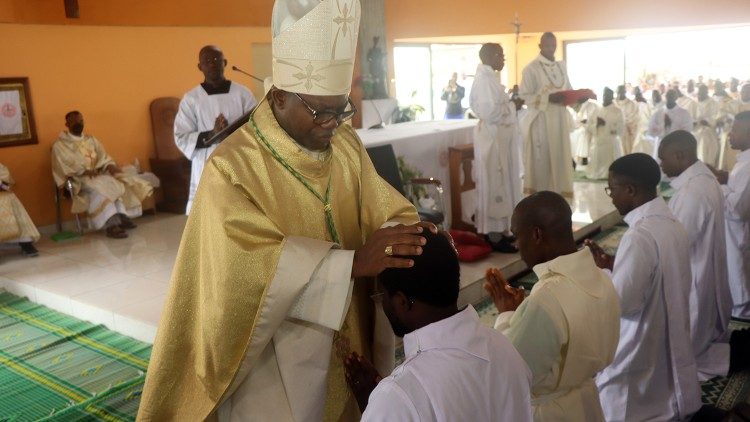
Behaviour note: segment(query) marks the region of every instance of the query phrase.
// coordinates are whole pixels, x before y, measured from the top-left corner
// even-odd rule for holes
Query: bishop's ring
[[[387,245],[385,249],[385,254],[388,256],[392,256],[393,254],[393,247],[391,245]]]

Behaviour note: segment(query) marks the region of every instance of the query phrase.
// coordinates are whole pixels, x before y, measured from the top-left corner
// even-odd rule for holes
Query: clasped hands
[[[402,257],[421,255],[422,247],[425,243],[425,238],[419,235],[426,229],[437,235],[438,229],[433,223],[421,222],[413,225],[400,225],[378,229],[370,236],[362,247],[355,251],[351,274],[352,278],[365,277],[375,277],[387,268],[408,268],[414,265],[413,260]]]
[[[94,177],[105,172],[107,172],[113,176],[123,171],[117,166],[113,164],[110,164],[101,171],[96,169],[86,170],[83,172],[83,176]]]
[[[486,272],[485,282],[483,284],[483,288],[488,292],[494,303],[499,313],[510,311],[514,311],[518,308],[525,298],[525,292],[523,288],[515,288],[510,285],[500,270],[496,268],[489,268]]]

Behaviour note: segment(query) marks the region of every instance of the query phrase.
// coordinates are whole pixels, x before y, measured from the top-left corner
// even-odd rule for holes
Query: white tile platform
[[[16,246],[0,248],[0,286],[12,293],[78,318],[99,324],[142,341],[153,342],[158,324],[186,217],[173,214],[158,214],[137,219],[138,228],[129,231],[129,239],[109,239],[100,232],[88,233],[79,239],[57,243],[45,236],[37,245],[41,256],[34,258],[24,258]],[[621,221],[604,192],[604,183],[576,183],[573,204],[575,227],[579,238],[601,227],[605,229]],[[462,278],[461,303],[476,303],[485,296],[481,286],[485,270],[492,266],[501,268],[509,278],[527,269],[518,255],[493,253],[490,257],[479,262],[462,265]]]

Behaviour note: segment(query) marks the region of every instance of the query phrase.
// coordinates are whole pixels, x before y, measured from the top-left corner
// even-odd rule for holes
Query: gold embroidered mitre
[[[273,16],[273,82],[276,87],[291,92],[314,95],[339,95],[348,94],[351,89],[361,10],[359,0],[323,0],[316,4],[316,0],[277,0],[274,5]]]

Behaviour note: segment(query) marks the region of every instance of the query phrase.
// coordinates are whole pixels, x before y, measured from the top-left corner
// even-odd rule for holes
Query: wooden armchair
[[[156,204],[157,210],[181,214],[184,213],[188,199],[191,173],[191,163],[181,152],[175,144],[173,128],[179,105],[180,99],[172,97],[164,97],[153,100],[150,106],[152,129],[156,150],[156,158],[150,158],[151,171],[161,180],[162,199]]]

